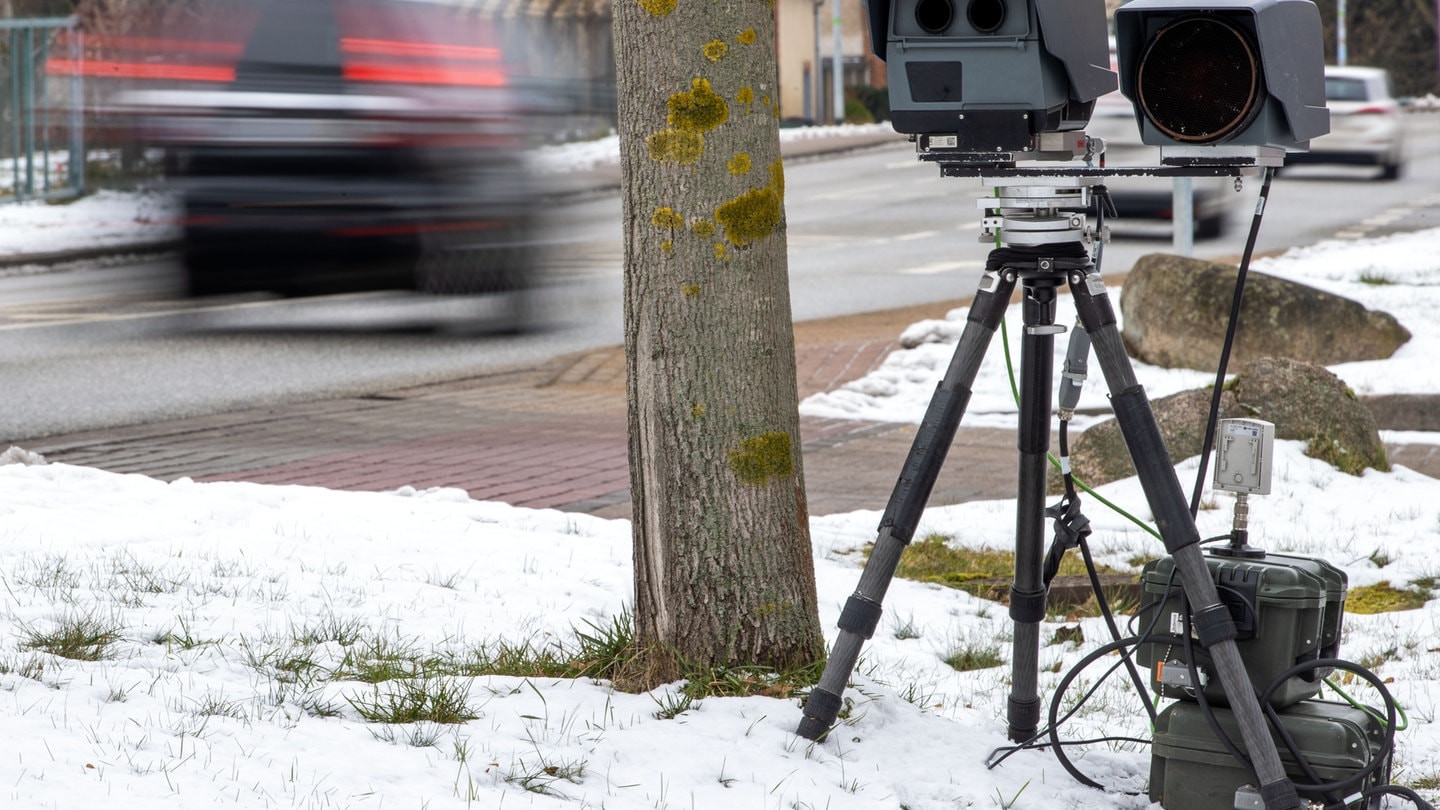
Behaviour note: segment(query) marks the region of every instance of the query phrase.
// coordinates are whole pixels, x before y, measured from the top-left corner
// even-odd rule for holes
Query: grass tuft
[[[457,724],[476,719],[481,715],[468,705],[469,687],[447,677],[390,681],[384,689],[377,686],[370,696],[346,696],[346,700],[357,713],[368,722],[398,724],[426,722],[444,724]]]
[[[997,667],[1005,662],[999,646],[989,642],[964,642],[950,651],[943,659],[946,664],[957,671],[964,672]]]
[[[23,627],[22,647],[49,653],[56,656],[79,661],[99,661],[107,658],[113,653],[113,645],[121,639],[121,628],[112,622],[104,620],[93,614],[68,616],[58,621],[53,629],[46,631],[31,627]]]

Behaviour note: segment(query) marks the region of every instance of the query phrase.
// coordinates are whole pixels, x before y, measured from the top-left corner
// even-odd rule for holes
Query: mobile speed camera
[[[892,124],[898,132],[917,135],[922,149],[937,148],[981,154],[1067,150],[1076,145],[1062,136],[1085,128],[1097,97],[1116,89],[1116,76],[1110,69],[1104,0],[867,0],[875,53],[887,62]]]

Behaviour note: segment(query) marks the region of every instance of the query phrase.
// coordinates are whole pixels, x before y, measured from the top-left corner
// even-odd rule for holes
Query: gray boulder
[[[1251,271],[1247,276],[1239,328],[1231,360],[1236,367],[1266,357],[1285,357],[1318,365],[1389,358],[1412,335],[1389,314],[1367,309],[1358,303],[1314,288]],[[1125,280],[1119,301],[1123,319],[1122,337],[1131,356],[1146,363],[1169,368],[1216,369],[1230,310],[1238,268],[1169,254],[1151,254],[1140,258]]]
[[[1221,394],[1221,418],[1240,417],[1262,419],[1276,424],[1276,438],[1306,441],[1306,455],[1326,461],[1347,474],[1358,475],[1364,468],[1390,469],[1374,415],[1339,378],[1324,368],[1283,358],[1262,358],[1243,369]],[[1159,399],[1150,403],[1171,459],[1176,461],[1200,454],[1212,389],[1195,389]],[[1076,476],[1092,487],[1136,474],[1117,424],[1113,419],[1092,426],[1071,443],[1072,465]],[[1059,491],[1058,476],[1052,476],[1051,492]]]

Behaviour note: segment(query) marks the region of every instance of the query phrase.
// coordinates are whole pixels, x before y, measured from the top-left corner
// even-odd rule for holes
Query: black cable
[[[1090,741],[1060,741],[1058,735],[1060,725],[1078,710],[1121,663],[1113,664],[1063,718],[1058,717],[1060,703],[1070,683],[1094,661],[1114,650],[1121,650],[1122,662],[1130,662],[1129,649],[1137,649],[1141,643],[1153,643],[1153,632],[1159,621],[1164,598],[1150,606],[1142,605],[1132,622],[1153,608],[1149,623],[1143,632],[1124,638],[1118,638],[1088,655],[1069,670],[1056,689],[1050,704],[1047,727],[1041,734],[1048,735],[1057,758],[1065,769],[1080,783],[1102,790],[1106,788],[1083,774],[1063,753],[1065,745],[1086,744]],[[1137,684],[1140,698],[1149,711],[1153,728],[1156,717],[1148,690],[1142,682]],[[1177,571],[1172,568],[1164,591],[1168,594],[1173,588]],[[1127,741],[1132,738],[1117,737],[1104,739]]]
[[[1387,784],[1372,787],[1361,791],[1361,797],[1367,799],[1385,795],[1395,795],[1410,801],[1420,810],[1435,810],[1434,806],[1412,789],[1404,786]]]
[[[1220,407],[1230,355],[1238,328],[1243,299],[1244,286],[1270,190],[1274,172],[1273,168],[1267,167],[1264,171],[1262,183],[1238,271],[1226,333],[1223,343],[1200,455],[1200,461],[1190,507],[1192,518],[1198,515],[1208,464],[1208,456],[1214,444]]]
[[[1054,519],[1055,535],[1044,563],[1042,577],[1047,587],[1057,573],[1066,550],[1076,546],[1080,548],[1088,579],[1099,610],[1114,641],[1119,641],[1122,637],[1102,585],[1087,540],[1091,532],[1089,519],[1081,513],[1080,501],[1069,461],[1068,418],[1061,418],[1058,432],[1058,444],[1064,488],[1062,499],[1057,505],[1046,509],[1046,514]],[[1157,716],[1153,703],[1149,700],[1144,680],[1129,652],[1122,649],[1121,656],[1128,675],[1143,703],[1153,726]]]
[[[1116,661],[1087,694],[1071,708],[1064,718],[1058,717],[1061,700],[1071,682],[1093,662],[1113,652],[1136,646],[1144,640],[1139,636],[1132,636],[1110,642],[1094,650],[1068,671],[1057,686],[1049,707],[1048,718],[1048,734],[1057,759],[1065,770],[1081,784],[1097,789],[1108,790],[1105,786],[1091,779],[1078,769],[1063,752],[1065,743],[1060,742],[1058,731],[1060,724],[1074,714],[1094,692],[1121,664]],[[1149,696],[1142,694],[1142,701]]]
[[[1185,661],[1193,685],[1193,693],[1202,715],[1212,733],[1233,759],[1243,767],[1255,786],[1261,783],[1257,775],[1252,761],[1229,737],[1220,725],[1204,693],[1197,664],[1196,646],[1191,627],[1191,613],[1186,595],[1181,588],[1180,595],[1180,606],[1183,619],[1183,633],[1182,642],[1185,653]]]
[[[1276,676],[1260,695],[1260,704],[1297,761],[1306,772],[1307,778],[1318,780],[1311,784],[1294,783],[1297,791],[1315,793],[1348,792],[1358,788],[1363,781],[1389,760],[1394,748],[1395,727],[1398,719],[1395,700],[1378,676],[1357,664],[1338,658],[1324,658],[1304,662],[1294,665]],[[1380,695],[1386,710],[1385,732],[1378,751],[1363,768],[1347,777],[1327,783],[1319,780],[1280,722],[1278,714],[1269,702],[1270,696],[1290,678],[1312,670],[1327,667],[1348,671],[1369,682]]]
[[[1087,542],[1082,538],[1080,542],[1080,548],[1095,597],[1102,616],[1111,634],[1113,640],[1117,641],[1121,639],[1120,631],[1115,621],[1107,599],[1104,595],[1102,586]],[[1157,719],[1157,714],[1153,701],[1149,699],[1148,690],[1129,651],[1123,648],[1119,652],[1130,679],[1141,699],[1153,727]]]

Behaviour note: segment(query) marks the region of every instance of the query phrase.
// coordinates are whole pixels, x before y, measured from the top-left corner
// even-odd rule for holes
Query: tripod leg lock
[[[1023,592],[1018,590],[1012,585],[1010,595],[1009,614],[1013,622],[1032,624],[1044,621],[1046,614],[1046,592],[1043,588],[1037,591]]]
[[[872,638],[882,616],[882,608],[880,604],[857,593],[849,597],[837,623],[839,629],[853,633],[867,640]]]
[[[1238,631],[1228,608],[1223,603],[1218,603],[1196,609],[1193,613],[1192,619],[1196,637],[1200,643],[1207,648],[1220,643],[1238,638]]]

